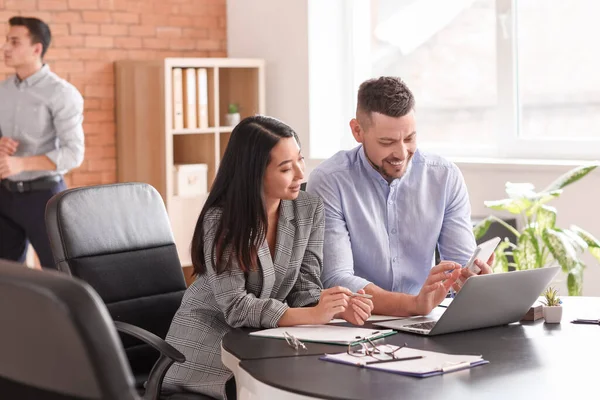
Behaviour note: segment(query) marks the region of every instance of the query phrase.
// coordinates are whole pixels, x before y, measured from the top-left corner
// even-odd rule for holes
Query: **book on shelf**
[[[197,106],[198,124],[198,128],[205,129],[209,127],[208,104],[208,85],[207,68],[196,68],[197,98]]]
[[[183,106],[184,128],[197,128],[196,113],[196,68],[185,68],[183,71]]]
[[[173,68],[172,72],[173,92],[173,129],[183,129],[184,124],[183,111],[183,78],[182,74],[183,72],[181,68]]]

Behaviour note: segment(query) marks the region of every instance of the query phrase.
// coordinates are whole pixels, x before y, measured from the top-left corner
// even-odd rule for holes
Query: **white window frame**
[[[520,113],[518,89],[517,42],[517,0],[496,0],[496,25],[498,122],[494,141],[487,143],[436,143],[420,140],[419,147],[452,158],[468,158],[546,160],[595,160],[600,158],[600,131],[597,139],[567,139],[569,132],[565,132],[565,138],[524,138],[519,136]],[[370,58],[371,22],[371,0],[350,0],[346,3],[348,8],[347,12],[350,44],[348,54],[352,80],[351,85],[355,88],[351,114],[353,116],[356,105],[356,92],[360,83],[371,76]]]

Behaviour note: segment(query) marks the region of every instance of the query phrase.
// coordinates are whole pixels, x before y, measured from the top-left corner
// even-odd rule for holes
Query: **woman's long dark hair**
[[[293,137],[298,141],[297,135],[289,126],[274,118],[263,116],[254,116],[243,119],[233,130],[209,194],[198,219],[191,244],[191,255],[195,275],[203,275],[206,271],[204,242],[205,238],[205,219],[209,210],[217,209],[221,211],[220,221],[211,229],[215,229],[215,237],[210,256],[217,274],[231,268],[231,259],[225,259],[226,253],[236,258],[241,270],[245,272],[257,268],[258,248],[265,239],[268,221],[263,196],[263,180],[266,168],[270,160],[270,152],[281,138]]]

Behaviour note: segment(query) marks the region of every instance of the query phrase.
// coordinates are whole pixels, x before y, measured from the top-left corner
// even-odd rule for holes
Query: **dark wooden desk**
[[[234,331],[223,339],[223,348],[240,360],[239,368],[259,384],[283,390],[293,398],[309,397],[331,399],[463,399],[467,398],[488,399],[515,399],[562,398],[599,399],[600,365],[600,326],[570,324],[572,318],[600,318],[600,298],[565,298],[563,321],[557,325],[545,324],[543,320],[431,337],[400,333],[387,338],[386,343],[399,344],[406,342],[413,348],[460,354],[480,354],[491,363],[471,369],[423,379],[364,369],[322,361],[317,358],[324,352],[340,352],[346,350],[340,346],[330,346],[307,343],[309,355],[297,357],[285,341],[248,337],[247,332]]]

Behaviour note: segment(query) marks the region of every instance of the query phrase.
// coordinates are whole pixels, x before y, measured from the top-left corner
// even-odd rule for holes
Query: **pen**
[[[370,299],[374,296],[368,294],[352,293],[351,293],[350,297],[360,297]]]
[[[374,297],[373,296],[369,294],[364,294],[351,292],[349,296],[352,297],[358,297],[370,299]]]
[[[455,364],[451,364],[441,368],[441,369],[443,373],[447,372],[450,372],[470,367],[472,363],[468,362],[460,362]]]
[[[576,319],[572,321],[571,322],[571,323],[578,324],[587,324],[600,325],[600,319],[596,320],[592,319]]]
[[[399,361],[405,361],[419,359],[425,357],[420,355],[421,356],[415,356],[400,358],[394,358],[387,360],[368,361],[364,364],[367,365],[383,363]]]

